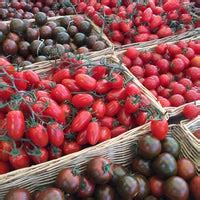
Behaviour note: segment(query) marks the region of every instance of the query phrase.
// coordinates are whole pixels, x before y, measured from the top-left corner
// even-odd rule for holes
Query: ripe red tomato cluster
[[[163,6],[159,5],[159,1],[155,0],[148,1],[147,5],[143,5],[135,2],[125,0],[120,2],[116,0],[104,0],[100,3],[95,0],[91,0],[87,3],[83,1],[77,4],[75,0],[73,1],[77,5],[76,8],[78,13],[86,13],[98,26],[103,27],[104,33],[116,44],[129,44],[135,42],[143,42],[182,33],[186,31],[200,26],[200,20],[196,20],[193,26],[193,19],[188,10],[180,0],[165,0],[162,5]]]
[[[40,163],[79,151],[84,147],[91,146],[117,136],[132,128],[142,125],[159,113],[151,104],[150,100],[141,92],[137,85],[131,82],[126,81],[121,67],[117,65],[97,64],[89,66],[91,67],[84,66],[83,62],[74,58],[66,58],[56,67],[54,72],[44,79],[40,78],[38,74],[31,70],[18,72],[9,62],[2,58],[0,60],[1,64],[0,105],[0,174],[5,173],[13,169],[17,169]]]
[[[161,44],[157,45],[153,51],[146,51],[140,52],[133,47],[129,47],[122,57],[123,63],[128,67],[132,74],[136,76],[145,87],[151,91],[153,95],[157,97],[163,107],[177,107],[182,105],[188,102],[192,102],[200,99],[200,41],[198,40],[196,41],[181,41],[175,44]]]

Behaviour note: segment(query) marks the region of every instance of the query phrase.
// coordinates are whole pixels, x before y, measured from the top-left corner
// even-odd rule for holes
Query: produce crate
[[[101,41],[105,42],[106,46],[106,48],[102,50],[98,51],[91,51],[87,53],[81,54],[74,53],[77,55],[78,55],[91,58],[98,56],[105,55],[105,54],[109,54],[113,53],[114,49],[113,45],[107,37],[101,30],[101,29],[92,22],[87,16],[83,15],[79,15],[77,16],[83,16],[86,20],[90,22],[92,26],[92,33],[100,38],[100,42]],[[57,16],[55,17],[49,17],[47,21],[55,21],[60,19],[66,17],[66,16]],[[9,25],[11,21],[4,21],[2,22],[8,25]],[[36,20],[34,19],[29,19],[26,21],[33,22]],[[72,18],[78,15],[67,15],[68,16],[70,16]],[[43,63],[43,62],[44,61],[40,62]],[[33,66],[32,64],[31,66]]]
[[[88,161],[95,156],[100,155],[105,156],[110,158],[114,161],[118,163],[129,164],[132,154],[128,155],[131,151],[132,143],[133,142],[132,138],[134,139],[140,131],[141,126],[124,133],[119,136],[99,144],[95,146],[86,148],[78,152],[67,155],[60,158],[26,168],[21,169],[10,172],[4,175],[0,175],[0,199],[12,188],[17,186],[20,187],[25,187],[31,191],[35,191],[39,187],[45,186],[51,183],[53,183],[58,172],[62,169],[66,167],[71,167],[76,166],[83,170]],[[144,95],[151,101],[151,105],[161,114],[167,119],[168,117],[165,110],[155,100],[148,96],[149,92],[137,81],[127,69],[122,66],[124,77],[129,80],[131,78],[133,82],[136,80],[135,84],[139,87]],[[32,68],[39,73],[46,73],[51,71],[52,67],[51,63],[45,63],[45,64]],[[119,61],[116,57],[110,56],[106,56],[106,61],[110,63],[118,63]],[[96,64],[101,62],[101,58],[97,58],[90,61]],[[142,130],[146,130],[150,123],[148,123],[142,126]]]
[[[5,176],[1,176],[0,200],[1,198],[2,200],[7,191],[13,187],[23,187],[27,188],[31,193],[39,188],[47,186],[54,183],[56,177],[60,170],[70,167],[72,168],[76,166],[83,172],[89,160],[97,156],[102,156],[109,159],[116,164],[121,164],[125,167],[131,165],[132,159],[136,156],[137,148],[137,142],[139,138],[144,135],[149,134],[150,130],[150,125],[143,125],[145,126],[127,132],[120,136],[100,144],[94,147],[89,148],[75,154],[72,154],[50,162],[26,169],[17,171],[19,172],[14,175],[10,173]],[[188,150],[191,150],[185,144],[189,138],[185,137],[182,137],[182,130],[180,126],[176,125],[171,125],[169,129],[168,135],[172,137],[178,141],[181,147],[180,159],[181,157],[188,158],[195,163],[193,157],[188,154]],[[197,176],[199,173],[197,171]]]
[[[169,44],[173,44],[176,43],[181,40],[186,41],[192,41],[199,40],[200,38],[200,28],[198,28],[191,32],[191,31],[178,36],[175,37],[177,38],[172,39],[166,38],[168,39],[163,39],[162,42],[157,43],[156,41],[150,41],[151,45],[147,45],[147,43],[143,44],[137,44],[137,46],[133,45],[127,45],[120,48],[116,48],[115,51],[115,53],[117,57],[121,57],[124,52],[129,48],[133,46],[139,50],[140,52],[147,51],[151,51],[159,44],[165,43]],[[181,114],[182,111],[185,105],[189,103],[185,104],[179,107],[166,107],[165,109],[167,110],[169,117],[173,117],[178,115]],[[198,105],[199,105],[199,101],[194,101],[196,102],[190,102],[190,103],[194,103]],[[152,94],[150,94],[152,98],[156,99],[156,97]],[[135,78],[137,79],[136,76]],[[184,34],[184,38],[183,36]]]

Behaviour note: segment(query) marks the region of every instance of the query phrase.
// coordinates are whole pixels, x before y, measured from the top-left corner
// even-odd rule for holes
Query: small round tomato
[[[71,107],[67,104],[63,103],[65,104],[60,105],[60,107],[64,113],[66,118],[68,118],[70,116],[71,112]]]
[[[25,121],[24,116],[22,112],[18,110],[12,110],[14,111],[9,111],[7,115],[7,120],[6,124],[7,126],[8,136],[15,140],[18,140],[22,138],[24,134],[25,128]]]
[[[13,74],[14,80],[15,86],[16,86],[18,90],[26,90],[28,85],[26,80],[25,77],[24,72],[16,72]]]
[[[84,74],[78,74],[75,76],[75,80],[77,84],[80,88],[88,91],[95,90],[97,83],[97,82],[94,78],[89,76],[90,75]]]
[[[190,185],[190,190],[192,195],[195,199],[196,200],[200,199],[200,176],[195,176],[195,178],[194,176],[190,182],[189,187]]]
[[[100,134],[100,126],[98,122],[90,122],[87,127],[87,140],[90,145],[94,145],[98,143],[99,142]]]
[[[126,56],[133,60],[134,59],[139,56],[139,54],[138,50],[134,47],[130,47],[130,49],[129,47],[125,53]]]
[[[80,151],[81,149],[80,145],[76,142],[72,141],[65,141],[63,145],[63,149],[62,147],[64,155],[66,155],[76,152]]]
[[[182,59],[178,58],[176,58],[172,60],[171,64],[170,68],[171,66],[170,71],[173,72],[175,74],[177,74],[183,71],[185,67],[185,65]]]
[[[89,94],[77,94],[72,97],[72,101],[71,101],[73,105],[74,106],[78,109],[85,108],[91,106],[93,104],[94,100],[93,96]]]
[[[103,117],[100,121],[102,126],[105,126],[109,128],[110,129],[111,129],[119,125],[119,123],[115,118],[111,117],[108,117],[107,116]]]
[[[152,120],[151,123],[151,132],[154,137],[160,140],[161,140],[165,139],[168,132],[168,124],[167,120],[163,120],[165,119],[161,120]]]
[[[196,117],[200,114],[200,108],[198,107],[194,104],[189,104],[185,106],[183,110],[183,113],[184,117],[188,119],[192,119]]]
[[[130,115],[131,114],[126,112],[126,108],[122,108],[122,110],[121,108],[118,114],[118,119],[121,124],[127,127],[133,126],[132,116]]]
[[[2,85],[0,89],[0,100],[6,101],[10,100],[11,96],[16,93],[15,92],[7,83],[6,83],[2,81],[1,83]]]
[[[29,167],[30,165],[30,160],[28,156],[24,150],[22,149],[12,149],[11,153],[10,151],[9,160],[11,165],[14,169],[18,169],[26,167]]]
[[[179,94],[176,94],[172,95],[169,99],[171,106],[176,107],[183,105],[185,102],[185,100],[183,96]]]
[[[126,86],[125,90],[126,96],[132,96],[141,94],[141,92],[139,88],[138,89],[138,85],[137,87],[134,83],[128,83]]]
[[[107,67],[106,67],[102,65],[98,65],[92,68],[92,77],[96,79],[96,80],[100,80],[100,79],[104,78],[107,72]]]
[[[195,58],[194,56],[190,62],[191,66],[200,68],[200,56],[195,56]]]
[[[140,126],[146,123],[147,119],[147,113],[143,111],[142,111],[138,113],[135,119],[135,121],[136,125]]]
[[[111,88],[116,89],[121,89],[123,87],[124,81],[123,77],[118,73],[113,72],[111,76],[111,81],[109,81],[110,83]]]
[[[140,101],[141,99],[139,95],[135,95],[137,96],[132,96],[127,98],[124,106],[126,113],[134,113],[139,109],[140,105]]]
[[[41,80],[38,85],[38,88],[45,90],[46,89],[47,90],[51,90],[53,86],[54,87],[56,84],[56,83],[52,81],[48,80]]]
[[[34,125],[35,126],[29,128],[28,131],[28,136],[32,141],[34,144],[40,147],[44,147],[48,144],[49,140],[49,139],[47,131],[44,126],[40,124],[38,124]]]
[[[31,70],[28,70],[24,72],[24,76],[26,80],[27,80],[29,85],[33,86],[37,86],[39,84],[40,80],[39,75],[35,72]]]
[[[57,123],[51,123],[53,124],[48,124],[47,126],[47,130],[49,141],[53,146],[58,147],[62,145],[64,141],[64,133],[61,126]]]
[[[98,81],[97,82],[95,91],[100,94],[105,94],[111,89],[110,85],[112,84],[105,79],[103,79]]]
[[[62,156],[62,149],[57,147],[50,147],[49,152],[49,160],[51,160],[59,158]]]
[[[31,152],[30,156],[32,161],[36,164],[44,163],[44,162],[48,161],[48,151],[44,148],[36,148],[35,150]],[[28,153],[29,155],[29,152]]]

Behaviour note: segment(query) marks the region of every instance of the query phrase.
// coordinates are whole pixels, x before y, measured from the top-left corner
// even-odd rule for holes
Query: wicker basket
[[[108,38],[101,30],[98,26],[95,25],[93,21],[91,21],[88,17],[84,15],[79,15],[82,16],[86,19],[86,20],[90,22],[92,26],[92,33],[98,36],[100,36],[100,38],[104,41],[107,46],[105,49],[98,51],[91,51],[85,54],[84,55],[84,57],[94,58],[92,57],[100,56],[105,54],[109,54],[113,53],[114,49],[113,45]],[[66,17],[64,16],[57,16],[55,17],[50,17],[49,16],[48,21],[53,21]],[[8,24],[10,24],[11,21],[3,21],[3,23]],[[33,22],[36,20],[34,19],[28,19],[28,21]],[[73,18],[74,17],[78,15],[67,15],[69,16]],[[84,54],[81,54],[79,55],[83,55]],[[40,61],[39,63],[41,64]]]
[[[136,156],[137,148],[137,142],[140,137],[149,133],[150,129],[150,125],[145,125],[142,127],[138,128],[133,131],[129,131],[122,135],[118,137],[105,142],[93,147],[85,149],[80,152],[66,156],[56,160],[51,161],[46,163],[31,167],[27,169],[19,170],[14,176],[10,173],[5,176],[1,176],[0,199],[2,199],[8,190],[13,187],[24,187],[31,191],[35,191],[39,187],[47,186],[54,183],[56,176],[61,169],[74,166],[79,167],[82,173],[89,160],[97,156],[103,156],[109,159],[114,163],[119,164],[126,166],[130,165],[132,160]],[[181,152],[180,157],[190,158],[195,164],[195,161],[192,156],[188,154],[188,148],[185,144],[189,138],[181,137],[182,133],[181,127],[177,125],[171,125],[169,131],[169,136],[174,137],[178,141],[181,146]],[[196,173],[199,174],[199,172]]]
[[[47,185],[54,182],[55,177],[60,170],[66,167],[77,166],[83,170],[88,160],[98,155],[102,155],[110,158],[114,161],[118,163],[128,164],[132,156],[131,154],[128,159],[126,156],[131,152],[129,148],[132,144],[132,140],[129,140],[126,135],[130,135],[131,139],[136,137],[134,136],[138,134],[138,130],[142,127],[137,127],[117,137],[104,142],[92,147],[89,147],[78,152],[67,155],[57,159],[40,164],[36,165],[26,168],[13,171],[8,173],[4,175],[0,175],[0,199],[13,187],[25,187],[32,191],[36,190],[37,187]],[[148,97],[151,102],[151,104],[155,109],[157,111],[162,114],[164,118],[168,118],[165,111],[157,101],[148,96],[149,92],[136,80],[135,84],[141,89],[141,90],[144,95]],[[43,65],[33,68],[33,70],[41,74],[51,71],[52,65],[48,63],[43,63]],[[132,75],[126,68],[122,66],[123,70],[124,76],[127,79],[133,78],[133,83],[136,79]],[[116,57],[108,56],[104,58],[106,58],[109,63],[118,63],[119,61]],[[92,63],[100,63],[100,58],[92,59]],[[146,130],[150,123],[148,123],[144,125],[143,124],[142,129]],[[30,66],[26,67],[30,69]]]
[[[185,104],[179,107],[169,107],[165,108],[167,111],[169,115],[169,117],[171,117],[179,115],[182,111],[184,107],[187,104]],[[200,28],[195,30],[194,29],[195,35],[190,32],[188,32],[188,36],[185,32],[185,37],[181,39],[184,40],[184,41],[199,40],[200,38]],[[138,45],[137,49],[140,51],[151,51],[160,43],[152,42],[153,43],[149,46],[143,45],[145,44]],[[126,45],[126,47],[122,47],[121,49],[116,49],[115,54],[118,57],[120,57],[126,50],[132,46],[136,46],[134,45]],[[170,44],[178,42],[180,39],[178,37],[180,36],[177,36],[176,40],[173,40],[171,41],[167,39],[165,42],[168,44]],[[195,104],[199,105],[200,103],[199,101],[195,102],[190,102]],[[150,94],[152,98],[156,99],[156,97],[154,95]],[[136,76],[135,79],[137,79]],[[163,41],[162,42],[163,44]]]

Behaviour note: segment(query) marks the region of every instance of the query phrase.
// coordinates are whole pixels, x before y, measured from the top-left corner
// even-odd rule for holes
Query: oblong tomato
[[[104,101],[100,99],[96,101],[95,101],[92,106],[92,109],[94,113],[94,116],[98,118],[99,119],[104,117],[106,112],[106,107],[104,102],[102,102]]]
[[[77,94],[72,97],[72,101],[71,101],[74,106],[79,109],[82,108],[88,107],[92,105],[94,101],[94,99],[92,95],[88,94]]]
[[[98,122],[90,122],[87,127],[87,140],[90,145],[94,145],[98,143],[100,138],[100,127]]]

